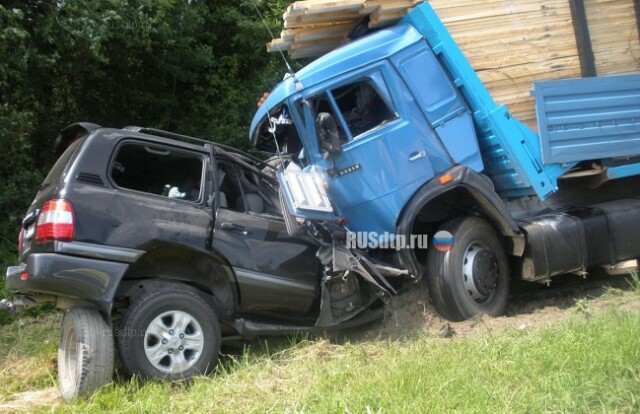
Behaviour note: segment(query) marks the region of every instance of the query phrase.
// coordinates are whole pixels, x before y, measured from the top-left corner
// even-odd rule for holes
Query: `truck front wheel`
[[[430,296],[437,311],[444,317],[452,321],[462,321],[479,314],[494,316],[502,315],[506,307],[509,295],[510,281],[508,261],[502,244],[493,227],[481,218],[468,217],[451,220],[440,227],[428,252],[426,275]]]

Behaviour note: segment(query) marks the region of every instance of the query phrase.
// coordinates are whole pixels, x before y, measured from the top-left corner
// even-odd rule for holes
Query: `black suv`
[[[58,359],[59,384],[65,399],[90,392],[112,379],[115,345],[125,370],[145,377],[178,379],[209,371],[215,364],[224,338],[245,338],[298,331],[339,329],[380,319],[380,297],[385,295],[374,280],[360,277],[365,262],[353,257],[342,267],[335,264],[336,250],[331,244],[330,229],[317,228],[291,236],[282,213],[277,180],[269,164],[240,151],[217,144],[159,130],[139,128],[109,129],[82,122],[66,128],[59,137],[64,142],[71,142],[43,182],[22,223],[20,234],[20,265],[7,268],[6,285],[16,305],[23,306],[50,301],[65,310]]]

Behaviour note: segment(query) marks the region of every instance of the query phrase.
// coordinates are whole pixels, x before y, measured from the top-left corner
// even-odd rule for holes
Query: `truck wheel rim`
[[[179,374],[183,373],[196,364],[204,348],[204,336],[201,326],[195,318],[187,312],[174,310],[162,313],[152,320],[145,332],[144,341],[144,348],[146,356],[153,367],[167,374]]]
[[[473,243],[466,248],[463,260],[463,270],[462,274],[465,288],[470,297],[477,303],[482,303],[487,301],[494,295],[497,285],[499,273],[499,269],[496,256],[491,250],[486,248],[478,243]]]

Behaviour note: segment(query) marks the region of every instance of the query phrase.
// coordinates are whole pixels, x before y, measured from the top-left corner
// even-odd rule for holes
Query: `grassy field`
[[[53,388],[47,400],[26,405],[25,411],[88,413],[113,412],[235,412],[239,413],[328,412],[344,413],[447,412],[455,411],[467,413],[504,412],[513,413],[563,412],[570,413],[607,412],[640,413],[640,314],[635,307],[627,308],[608,305],[606,312],[591,312],[590,303],[583,301],[570,310],[572,317],[549,328],[492,330],[465,338],[441,339],[432,334],[419,332],[406,339],[334,343],[326,339],[285,341],[258,344],[251,350],[234,357],[226,355],[216,374],[208,378],[200,378],[188,384],[140,383],[134,379],[108,386],[91,398],[65,404],[56,399]],[[5,405],[19,392],[53,387],[55,383],[55,353],[59,315],[50,313],[34,319],[20,319],[0,332],[0,357],[3,385],[0,395],[5,411],[18,411],[20,406]],[[616,303],[638,301],[638,292],[624,292]]]
[[[2,386],[0,390],[0,403],[5,402],[15,393],[53,386],[56,380],[56,371],[54,365],[58,341],[60,316],[56,313],[49,313],[35,317],[27,317],[21,318],[9,325],[0,326],[0,378],[2,378]]]

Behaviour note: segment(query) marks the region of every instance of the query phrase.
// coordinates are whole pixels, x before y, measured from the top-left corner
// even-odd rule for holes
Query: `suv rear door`
[[[38,189],[38,191],[22,222],[21,236],[19,242],[19,246],[21,261],[24,262],[26,257],[31,253],[34,248],[38,249],[34,243],[35,239],[36,221],[44,203],[51,199],[56,197],[59,190],[59,184],[64,181],[71,165],[75,159],[77,154],[84,144],[86,138],[82,137],[69,145],[55,163]]]
[[[187,246],[203,251],[207,249],[207,228],[210,222],[210,211],[204,202],[206,162],[205,154],[188,148],[140,139],[125,138],[118,145],[109,167],[110,180],[117,191],[105,191],[101,194],[93,193],[88,205],[80,206],[82,211],[89,212],[93,209],[103,208],[101,234],[93,234],[94,240],[103,240],[107,245],[141,249],[147,251],[174,246]],[[78,223],[81,234],[91,235],[96,226],[91,224],[91,213],[79,218]]]

